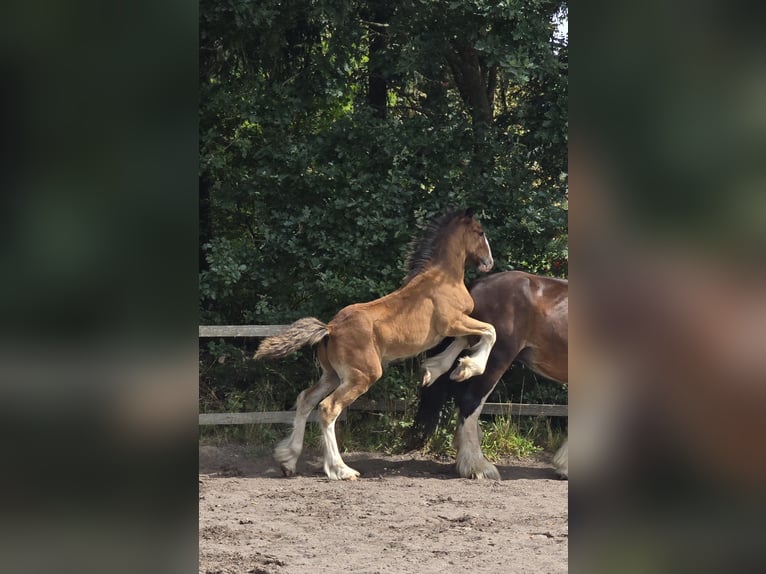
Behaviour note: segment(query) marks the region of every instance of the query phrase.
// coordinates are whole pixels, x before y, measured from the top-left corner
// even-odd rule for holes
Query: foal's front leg
[[[478,344],[471,348],[475,350],[471,355],[460,358],[457,366],[450,375],[451,380],[463,381],[480,374],[484,373],[491,350],[496,340],[496,330],[491,324],[479,321],[469,316],[465,316],[453,328],[455,332],[449,334],[453,336],[464,335],[475,335],[480,337]]]
[[[423,386],[428,386],[449,370],[459,355],[468,345],[467,337],[457,337],[452,342],[444,351],[425,360],[422,364],[422,368],[424,372],[422,382]]]

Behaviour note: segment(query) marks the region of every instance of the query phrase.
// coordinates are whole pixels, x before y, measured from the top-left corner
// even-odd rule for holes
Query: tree
[[[292,0],[202,0],[200,7],[200,234],[202,241],[200,284],[201,323],[283,323],[311,314],[326,320],[348,303],[370,300],[393,290],[401,283],[408,243],[425,217],[449,207],[473,206],[479,214],[490,238],[499,270],[514,267],[565,276],[567,253],[567,45],[554,37],[556,15],[566,11],[566,3],[540,0],[433,2],[429,0]]]
[[[210,239],[227,242],[227,250],[206,240],[208,257],[225,252],[249,270],[237,279],[231,274],[222,280],[241,284],[230,292],[240,303],[224,311],[224,301],[207,299],[206,307],[223,315],[287,298],[279,307],[296,310],[317,284],[334,305],[395,287],[404,249],[418,219],[448,204],[475,203],[507,240],[499,239],[508,261],[520,261],[535,270],[551,272],[549,263],[566,255],[562,250],[547,259],[545,250],[565,236],[566,172],[566,47],[553,43],[553,16],[562,6],[555,2],[451,2],[446,8],[431,2],[293,2],[287,8],[276,2],[205,1],[202,5],[201,41],[202,105],[201,111],[202,181],[210,191],[210,217],[200,227]],[[297,301],[281,292],[253,292],[252,280],[283,275],[273,264],[276,260],[293,262],[289,277],[303,293]],[[375,258],[365,281],[329,260],[369,259],[366,252],[386,245],[395,248]],[[359,248],[332,239],[332,233],[351,238]],[[370,239],[361,236],[360,227],[370,228]],[[329,256],[322,263],[317,248]],[[212,296],[212,282],[202,291]]]

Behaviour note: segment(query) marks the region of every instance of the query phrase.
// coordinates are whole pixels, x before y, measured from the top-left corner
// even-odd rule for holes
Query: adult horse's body
[[[445,374],[460,351],[467,345],[467,341],[455,340],[437,356],[428,359],[438,377],[433,383],[425,377],[414,428],[421,441],[433,432],[443,409],[450,397],[454,397],[459,413],[458,425],[455,437],[457,471],[462,477],[500,479],[498,471],[483,455],[481,449],[481,433],[478,422],[484,402],[514,361],[520,361],[540,375],[562,383],[568,383],[568,281],[516,271],[508,271],[481,278],[472,285],[470,291],[475,304],[472,316],[482,321],[490,322],[495,326],[497,338],[483,373],[457,384]],[[559,475],[566,477],[568,473],[567,448],[566,442],[553,459]]]
[[[298,395],[294,426],[291,434],[276,446],[274,454],[285,475],[293,475],[302,447],[306,418],[320,400],[320,417],[324,447],[324,471],[330,479],[356,479],[360,473],[344,464],[338,449],[334,427],[337,416],[381,377],[384,365],[390,361],[414,356],[436,345],[445,338],[472,335],[481,337],[473,355],[464,358],[453,374],[457,380],[463,380],[483,371],[495,338],[495,330],[492,325],[470,317],[473,301],[464,283],[465,265],[469,262],[478,266],[480,271],[489,271],[494,264],[489,244],[480,225],[469,211],[451,212],[433,221],[427,234],[414,247],[410,260],[410,272],[400,289],[372,302],[351,305],[342,309],[327,325],[314,318],[299,319],[279,335],[265,339],[258,348],[254,358],[285,356],[306,344],[317,345],[317,354],[322,370],[321,380]]]

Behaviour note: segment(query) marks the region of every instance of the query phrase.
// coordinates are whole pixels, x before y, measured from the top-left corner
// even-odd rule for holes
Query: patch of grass
[[[439,425],[432,435],[428,438],[422,450],[426,454],[439,457],[445,457],[454,458],[456,451],[454,445],[454,438],[457,427],[457,414],[454,412],[447,422]]]
[[[488,459],[493,460],[506,456],[521,458],[529,457],[544,451],[555,452],[566,438],[566,433],[560,429],[554,429],[551,424],[551,419],[546,417],[518,417],[514,419],[507,416],[496,416],[487,420],[481,420],[480,424],[483,432],[482,443],[482,449]]]
[[[532,420],[538,430],[536,431],[537,435],[541,437],[540,441],[545,451],[554,452],[558,450],[567,439],[567,432],[560,426],[553,427],[551,418],[538,417]]]
[[[528,417],[488,416],[479,420],[482,431],[482,449],[488,459],[495,461],[503,457],[523,458],[535,455],[543,451],[554,453],[566,438],[565,428],[546,417]],[[341,451],[383,452],[387,454],[401,454],[410,451],[410,431],[414,414],[410,412],[398,413],[381,413],[349,411],[347,419],[336,422],[336,434]],[[290,433],[290,424],[254,424],[250,425],[212,426],[200,427],[200,439],[203,443],[218,445],[228,443],[246,444],[261,454],[269,453],[275,444]],[[457,416],[455,412],[447,421],[439,425],[420,450],[424,454],[436,457],[453,458],[456,454],[453,442],[457,424]],[[321,429],[317,423],[308,423],[305,430],[304,449],[316,449],[321,447]]]
[[[232,443],[252,446],[262,453],[269,453],[278,442],[289,435],[291,430],[291,425],[285,424],[253,424],[249,425],[213,425],[200,427],[200,443],[219,446]],[[320,447],[321,442],[321,431],[318,424],[308,423],[305,430],[304,441],[304,448]]]
[[[532,434],[521,431],[518,424],[513,421],[511,417],[501,416],[496,416],[489,421],[480,421],[483,434],[482,439],[482,451],[489,460],[495,461],[502,457],[512,456],[518,458],[525,458],[540,452],[544,449],[536,443]]]
[[[272,446],[278,439],[286,425],[267,424],[253,424],[249,425],[213,425],[200,427],[200,441],[206,444],[210,444],[218,446],[226,444],[230,444],[267,445]]]
[[[381,413],[350,411],[346,421],[336,424],[336,434],[341,449],[346,452],[357,451],[374,451],[392,454],[407,452],[406,444],[408,437],[408,429],[411,425],[411,416],[407,417],[401,413]]]

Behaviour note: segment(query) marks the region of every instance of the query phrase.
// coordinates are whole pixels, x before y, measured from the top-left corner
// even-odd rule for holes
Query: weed
[[[533,432],[522,432],[509,416],[497,416],[487,421],[479,421],[483,431],[482,444],[482,449],[486,457],[490,460],[495,461],[502,457],[512,456],[518,458],[524,458],[540,452],[544,449],[535,442]]]

